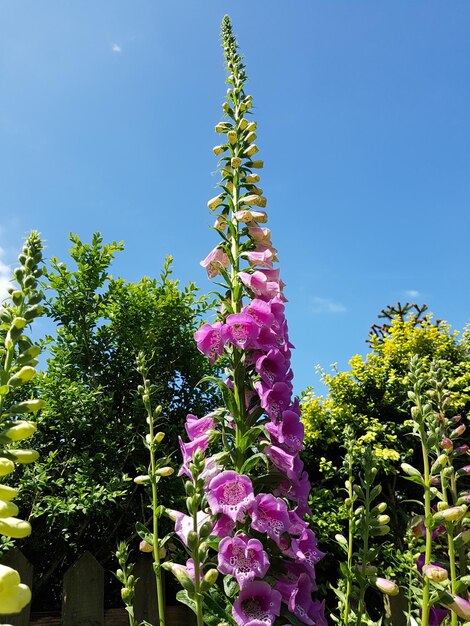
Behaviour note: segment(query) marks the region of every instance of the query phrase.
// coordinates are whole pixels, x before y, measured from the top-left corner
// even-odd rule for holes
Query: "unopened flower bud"
[[[259,197],[258,206],[261,208],[265,208],[267,204],[267,201],[266,197],[262,196]]]
[[[423,572],[426,577],[430,580],[434,582],[442,582],[448,579],[448,573],[446,569],[440,566],[431,563],[423,567]]]
[[[144,540],[142,540],[139,544],[139,550],[144,553],[149,553],[153,552],[153,546],[146,541]]]
[[[260,151],[256,145],[257,144],[251,144],[244,152],[244,154],[248,157],[253,155]]]
[[[14,503],[0,500],[0,518],[10,517],[15,516],[19,513],[18,508]]]
[[[421,472],[409,464],[407,463],[402,463],[401,466],[402,470],[409,476],[419,476],[421,479]]]
[[[209,585],[213,585],[217,581],[218,575],[218,571],[215,569],[211,569],[207,571],[207,572],[204,576],[203,580],[209,584]]]
[[[465,424],[461,424],[451,432],[450,436],[451,438],[455,438],[461,435],[465,432],[466,428]]]
[[[228,124],[226,123],[220,122],[222,123],[218,123],[215,127],[215,132],[217,133],[221,133],[226,132]]]
[[[239,124],[239,128],[242,130],[243,130],[248,127],[249,123],[247,119],[244,118],[240,120]]]
[[[376,518],[378,525],[382,526],[387,524],[390,522],[390,518],[388,515],[384,514],[380,515]]]
[[[7,517],[5,518],[0,518],[0,534],[10,537],[19,539],[27,537],[31,534],[31,525],[26,521],[19,519],[15,517]]]
[[[237,139],[237,134],[235,130],[232,130],[228,132],[227,135],[228,140],[232,145],[236,143]]]
[[[440,443],[441,448],[446,449],[444,450],[451,451],[453,448],[453,444],[450,438],[446,437],[443,437]]]
[[[16,496],[18,491],[14,488],[6,485],[0,484],[0,499],[4,501],[9,501],[13,500]]]
[[[437,457],[437,458],[431,467],[431,473],[434,474],[438,474],[447,464],[448,458],[446,454],[442,454]]]
[[[179,582],[187,591],[194,592],[194,585],[191,579],[188,575],[186,571],[181,567],[173,567],[171,570]]]
[[[245,177],[245,181],[248,183],[255,183],[259,182],[260,178],[259,175],[255,174],[250,174]]]
[[[25,421],[20,421],[15,423],[0,434],[0,436],[4,437],[11,441],[19,441],[27,438],[33,435],[37,430],[36,426],[33,422]]]
[[[0,457],[0,476],[5,476],[11,473],[15,468],[13,461],[9,459],[2,457]]]
[[[241,158],[237,157],[239,156],[236,156],[232,157],[230,162],[233,169],[238,169],[240,166],[242,162]]]
[[[256,169],[262,169],[264,166],[264,161],[262,160],[254,160],[246,164],[248,167]]]
[[[160,431],[156,433],[155,438],[155,440],[158,444],[159,443],[164,439],[165,435],[165,433]]]
[[[383,593],[387,595],[394,596],[399,593],[399,588],[395,582],[384,578],[378,578],[374,581],[377,588]]]
[[[8,451],[14,457],[14,461],[20,464],[29,464],[35,461],[39,458],[39,454],[36,450],[28,449],[14,449]]]
[[[454,449],[454,453],[457,455],[463,455],[467,453],[469,449],[469,446],[465,444],[460,446],[459,446]]]
[[[436,522],[442,522],[457,521],[461,519],[465,515],[467,508],[465,505],[450,507],[442,511],[439,511],[433,515]]]
[[[121,587],[121,597],[122,599],[125,603],[131,600],[133,596],[133,594],[132,590],[127,587],[123,587],[122,589]]]
[[[208,201],[207,205],[210,210],[214,211],[223,201],[223,194],[219,194],[219,195],[215,197]]]
[[[452,602],[446,603],[441,601],[443,605],[455,612],[457,615],[466,621],[470,621],[470,602],[459,596],[455,595],[451,595]]]
[[[257,136],[255,132],[249,132],[245,138],[245,141],[249,143],[253,143],[256,140]]]
[[[34,368],[30,366],[24,366],[14,375],[9,379],[7,383],[9,387],[17,387],[29,381],[35,376],[36,372]]]
[[[215,155],[219,155],[224,153],[227,148],[227,146],[225,145],[218,145],[213,147],[213,151]]]
[[[170,476],[174,473],[174,469],[168,465],[157,470],[156,473],[157,476],[167,477]]]
[[[260,200],[259,196],[255,194],[249,194],[251,195],[244,196],[242,199],[243,202],[248,205],[253,205],[257,206],[259,204],[259,200]]]
[[[253,121],[249,123],[247,127],[246,127],[248,132],[252,132],[256,130],[257,126],[257,123],[254,121]]]
[[[150,480],[150,479],[149,475],[140,475],[134,478],[134,483],[141,485],[147,484]]]

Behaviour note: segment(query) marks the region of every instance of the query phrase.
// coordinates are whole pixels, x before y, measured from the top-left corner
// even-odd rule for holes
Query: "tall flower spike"
[[[224,448],[218,454],[205,458],[210,445],[197,447],[182,443],[184,469],[193,482],[187,486],[188,506],[193,504],[194,493],[204,474],[194,475],[190,454],[205,466],[204,497],[199,506],[211,514],[211,534],[225,537],[220,543],[218,559],[209,558],[206,565],[201,557],[200,567],[206,577],[205,566],[217,561],[219,572],[231,577],[234,593],[227,595],[219,582],[209,591],[240,626],[255,623],[273,624],[282,609],[283,620],[290,621],[288,615],[292,614],[296,623],[323,625],[322,606],[311,597],[315,587],[315,564],[323,555],[317,547],[315,536],[301,517],[307,513],[310,484],[298,453],[304,446],[299,404],[292,397],[291,347],[284,311],[283,284],[279,276],[277,252],[272,246],[270,230],[263,226],[268,217],[264,209],[267,203],[259,184],[260,176],[252,170],[262,168],[264,162],[252,159],[258,153],[256,124],[252,119],[252,97],[245,92],[246,71],[227,15],[222,22],[222,42],[226,62],[228,90],[223,106],[224,118],[215,128],[220,145],[214,150],[219,156],[220,193],[207,204],[216,215],[215,230],[222,240],[202,263],[222,286],[218,319],[212,324],[205,324],[194,334],[199,348],[213,363],[222,356],[228,375],[225,381],[218,381],[225,405],[212,414],[211,433],[217,433]],[[198,528],[194,524],[193,541],[198,542]],[[222,466],[214,473],[209,470],[215,462]],[[308,581],[300,590],[294,580]]]

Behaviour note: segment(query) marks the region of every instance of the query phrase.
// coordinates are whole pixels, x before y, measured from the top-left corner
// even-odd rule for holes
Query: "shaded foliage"
[[[76,269],[54,258],[46,275],[50,296],[46,305],[47,314],[57,325],[57,335],[48,338],[49,356],[46,369],[37,384],[47,405],[39,420],[39,433],[34,444],[41,457],[35,467],[24,472],[22,498],[30,509],[34,532],[24,549],[34,565],[38,580],[34,589],[43,602],[50,603],[49,590],[57,597],[61,573],[83,550],[90,550],[104,565],[110,557],[119,539],[132,537],[136,519],[145,520],[149,515],[142,488],[133,483],[132,478],[146,468],[148,454],[141,439],[146,434],[145,413],[136,390],[141,381],[135,366],[136,355],[140,350],[146,355],[156,403],[164,407],[162,428],[166,433],[166,453],[174,454],[187,412],[204,415],[214,403],[214,395],[196,384],[213,370],[197,349],[192,337],[207,306],[206,299],[199,297],[194,283],[182,289],[171,276],[171,259],[167,259],[159,279],[144,278],[135,284],[112,278],[108,272],[114,256],[123,249],[122,243],[103,244],[100,234],[94,234],[91,244],[85,244],[75,235],[71,235],[72,247],[70,253]],[[166,505],[175,506],[181,496],[179,481],[173,481],[166,494]]]

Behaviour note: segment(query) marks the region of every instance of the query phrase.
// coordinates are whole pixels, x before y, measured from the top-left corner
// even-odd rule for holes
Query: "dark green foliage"
[[[165,453],[173,455],[178,464],[177,435],[182,433],[187,412],[203,415],[211,408],[215,396],[207,394],[207,386],[196,387],[199,380],[213,372],[203,355],[198,352],[192,336],[199,324],[199,317],[207,308],[205,299],[198,297],[193,283],[182,290],[171,276],[171,259],[167,260],[159,279],[144,278],[135,284],[110,277],[108,271],[114,256],[123,248],[122,244],[103,244],[100,234],[94,234],[91,244],[83,244],[77,236],[72,236],[71,256],[76,265],[75,270],[53,258],[47,276],[50,296],[46,305],[47,314],[57,325],[57,335],[49,338],[48,367],[38,382],[41,395],[48,405],[41,415],[35,447],[41,453],[38,463],[24,474],[23,501],[31,510],[34,532],[25,549],[34,566],[38,580],[34,589],[44,599],[46,590],[53,589],[56,595],[61,573],[85,550],[90,550],[105,567],[119,539],[132,537],[136,520],[145,521],[150,515],[142,486],[133,484],[133,477],[147,470],[147,451],[142,440],[147,430],[145,410],[136,391],[142,379],[136,369],[136,357],[139,350],[145,354],[154,392],[153,402],[163,406],[161,429],[166,432]],[[172,481],[164,494],[165,504],[175,507],[180,496],[180,481]]]

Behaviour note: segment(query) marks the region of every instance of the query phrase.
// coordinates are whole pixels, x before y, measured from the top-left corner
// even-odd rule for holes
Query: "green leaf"
[[[268,460],[265,454],[260,452],[255,454],[247,459],[244,463],[241,469],[241,474],[247,474],[261,461],[265,463],[268,468],[269,466]]]
[[[239,586],[235,578],[230,575],[226,575],[223,580],[224,590],[225,594],[230,598],[234,597],[238,590]]]
[[[181,603],[187,606],[196,614],[197,614],[197,608],[196,603],[194,599],[190,598],[187,591],[185,590],[179,590],[176,595],[176,599]]]
[[[145,525],[140,522],[136,522],[135,527],[137,534],[150,545],[153,545],[153,539],[154,541],[153,533],[152,533],[147,529]]]

